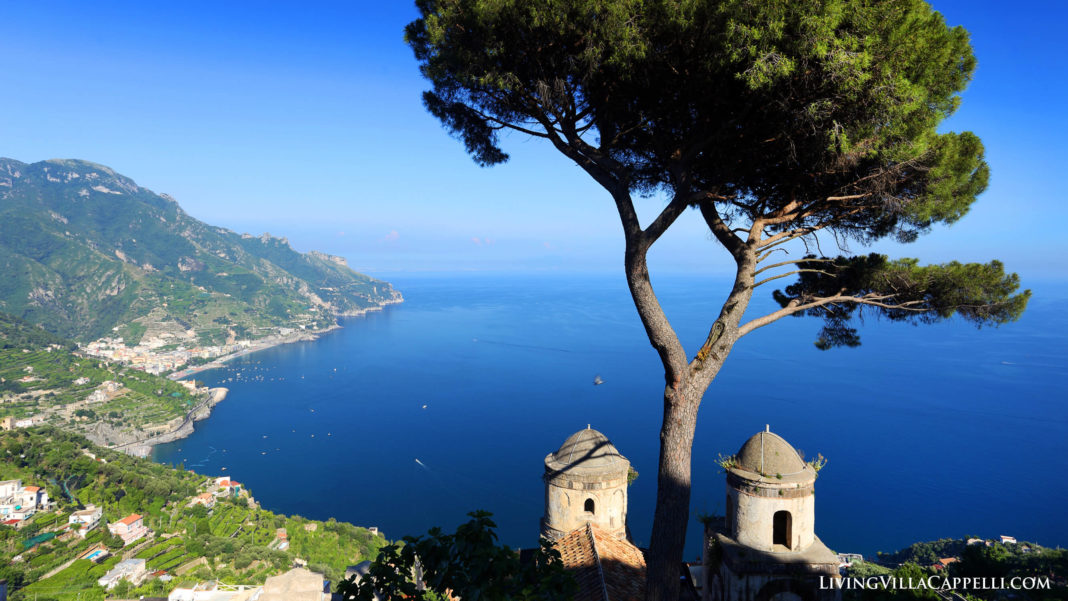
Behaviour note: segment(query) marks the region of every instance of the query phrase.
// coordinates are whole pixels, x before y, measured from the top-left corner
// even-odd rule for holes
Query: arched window
[[[584,511],[591,513],[594,513],[595,507],[594,501],[592,498],[588,498],[585,502],[584,507]]]
[[[791,548],[792,534],[792,517],[789,511],[777,511],[773,517],[773,545],[782,545],[789,549]]]

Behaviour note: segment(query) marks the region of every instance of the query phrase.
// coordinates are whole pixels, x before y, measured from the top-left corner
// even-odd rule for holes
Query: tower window
[[[782,545],[789,549],[791,548],[792,532],[792,517],[789,511],[777,511],[773,517],[773,544],[778,545]]]
[[[588,498],[585,502],[584,507],[584,511],[591,513],[594,513],[595,507],[594,501],[592,498]]]

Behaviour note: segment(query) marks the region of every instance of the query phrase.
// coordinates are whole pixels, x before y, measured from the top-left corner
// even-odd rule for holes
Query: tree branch
[[[833,262],[833,259],[825,258],[822,259],[818,258],[802,258],[797,260],[785,261],[766,266],[755,271],[752,276],[756,276],[768,270],[778,267],[794,264],[801,262]]]
[[[715,204],[707,196],[703,199],[698,201],[698,206],[703,218],[717,240],[734,256],[736,260],[739,260],[746,247],[745,242],[733,232],[730,228],[722,219],[715,207]]]
[[[677,194],[646,229],[643,232],[644,243],[651,246],[677,219],[685,209],[688,204],[686,200],[681,195]]]
[[[800,273],[817,273],[829,276],[834,275],[823,270],[809,269],[798,269],[781,274],[769,277],[759,281],[754,284],[752,288],[756,288],[766,283]]]
[[[739,338],[759,328],[774,322],[783,317],[811,309],[834,303],[850,303],[874,306],[889,309],[923,312],[928,309],[913,306],[924,302],[919,300],[895,304],[881,302],[895,295],[867,295],[860,297],[845,295],[837,295],[819,298],[803,304],[796,298],[787,306],[777,311],[752,320],[742,325],[737,329]]]

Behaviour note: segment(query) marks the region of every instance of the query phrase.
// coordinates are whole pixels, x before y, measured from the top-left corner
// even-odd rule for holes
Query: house
[[[126,580],[137,586],[144,577],[146,572],[146,559],[128,559],[120,562],[96,582],[100,585],[110,590],[117,585],[119,581]]]
[[[43,488],[35,486],[22,486],[21,480],[9,480],[0,482],[0,519],[22,521],[33,515],[36,511],[48,508],[49,502],[47,493]]]
[[[49,504],[49,499],[47,491],[41,487],[33,486],[26,486],[21,489],[18,495],[19,499],[28,506],[31,505],[38,509],[45,509]]]
[[[8,416],[0,419],[0,430],[9,431],[14,429],[14,419],[12,416]]]
[[[1016,544],[1017,542],[1015,538],[1010,536],[1002,535],[1001,535],[1000,539],[1003,544]]]
[[[80,377],[76,379],[72,382],[76,385],[84,385],[89,383],[90,379],[87,377]]]
[[[216,492],[216,496],[233,496],[235,497],[240,495],[242,486],[239,482],[233,481],[226,477],[220,477],[215,480],[218,489]]]
[[[215,496],[208,492],[205,492],[194,497],[189,504],[191,507],[195,505],[202,505],[208,509],[214,508],[216,501]]]
[[[949,557],[947,558],[939,558],[939,564],[943,567],[947,567],[951,564],[959,561],[959,559],[955,557]]]
[[[73,512],[68,518],[68,524],[72,525],[78,535],[84,538],[88,532],[92,530],[98,526],[102,517],[102,508],[92,505],[88,505],[85,509]]]
[[[966,540],[967,544],[967,545],[982,544],[986,543],[984,539],[976,538],[970,538]]]
[[[131,514],[118,522],[108,525],[108,529],[112,534],[121,538],[124,542],[127,545],[143,537],[148,533],[148,529],[143,525],[143,516],[136,514]]]
[[[12,480],[0,481],[0,499],[5,499],[14,496],[15,493],[22,488],[21,480],[15,479],[17,480]]]

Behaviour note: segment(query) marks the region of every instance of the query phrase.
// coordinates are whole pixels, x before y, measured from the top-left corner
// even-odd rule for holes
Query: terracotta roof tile
[[[555,547],[561,554],[564,567],[574,575],[578,588],[574,601],[640,601],[644,598],[646,566],[642,552],[628,541],[618,539],[600,528],[587,523],[586,526],[572,531],[556,541]]]
[[[646,564],[642,552],[628,541],[615,538],[600,528],[591,527],[596,545],[596,550],[600,559],[609,601],[641,601],[645,598]]]
[[[130,525],[143,517],[138,514],[132,514],[122,519],[119,523],[127,525]]]

